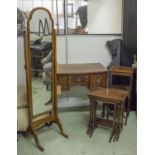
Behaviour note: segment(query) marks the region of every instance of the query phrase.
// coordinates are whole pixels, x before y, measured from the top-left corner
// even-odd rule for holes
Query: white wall
[[[118,38],[120,38],[120,36],[102,35],[89,35],[81,36],[77,35],[79,36],[69,36],[68,39],[68,63],[94,63],[98,62],[102,63],[105,67],[108,65],[111,60],[111,58],[109,50],[106,45],[106,41],[108,40],[112,40]]]
[[[121,36],[117,35],[75,35],[72,35],[68,36],[68,51],[66,52],[66,43],[65,36],[57,36],[57,63],[61,64],[65,64],[66,62],[66,54],[67,54],[68,63],[96,63],[100,62],[102,64],[106,67],[109,63],[111,61],[111,57],[110,52],[106,45],[106,42],[109,40],[118,39],[122,38]]]
[[[61,64],[65,64],[66,62],[66,39],[65,38],[67,37],[63,36],[57,36],[56,40],[57,44],[57,49],[56,47],[57,52],[56,50],[57,54],[57,63]]]
[[[122,19],[122,0],[89,0],[88,3],[88,30],[89,34],[116,34],[121,33],[122,27],[121,29]]]

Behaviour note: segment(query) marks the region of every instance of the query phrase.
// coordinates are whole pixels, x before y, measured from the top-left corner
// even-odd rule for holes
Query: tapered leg
[[[89,118],[89,122],[87,132],[88,136],[90,134],[92,125],[92,109],[93,109],[92,105],[92,101],[90,99],[90,107]]]
[[[117,115],[116,108],[117,108],[115,104],[114,105],[114,110],[113,123],[111,134],[109,140],[110,143],[114,136],[114,140],[115,139],[114,135],[115,137],[116,127],[116,121]]]
[[[115,140],[118,141],[120,133],[120,126],[121,120],[120,122],[121,118],[121,105],[119,103],[117,106],[117,120],[116,129],[116,133]]]
[[[97,103],[98,102],[94,101],[92,103],[92,118],[91,131],[89,136],[91,137],[93,133],[95,128],[96,128],[96,109]]]
[[[89,123],[87,131],[87,133],[89,136],[90,138],[92,136],[93,132],[96,127],[96,108],[97,102],[96,102],[92,100],[90,100],[90,116]]]
[[[129,116],[130,108],[130,100],[128,96],[127,100],[128,104],[127,102],[127,110],[125,118],[125,125],[127,125],[127,121]]]
[[[60,121],[57,117],[57,120],[55,122],[58,126],[60,130],[62,136],[64,136],[66,138],[70,137],[64,132],[61,122],[60,124]]]
[[[107,103],[107,113],[106,118],[108,121],[110,112],[110,107]]]
[[[37,146],[40,150],[41,151],[43,152],[44,150],[44,148],[40,145],[37,134],[36,133],[34,129],[30,128],[29,129],[30,131],[32,135],[33,135]]]

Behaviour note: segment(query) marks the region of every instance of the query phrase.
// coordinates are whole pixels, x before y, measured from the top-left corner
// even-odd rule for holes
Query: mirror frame
[[[52,115],[57,108],[56,109],[55,103],[55,97],[57,96],[56,91],[56,80],[55,82],[56,68],[56,49],[55,47],[56,43],[56,36],[54,32],[54,21],[50,12],[46,8],[40,7],[38,7],[31,10],[29,17],[27,21],[27,46],[28,48],[26,54],[26,61],[27,71],[28,93],[29,112],[29,120],[31,125],[36,127],[36,123],[41,125],[41,123],[51,120],[52,119],[48,119],[49,116],[45,117],[48,118],[47,120],[45,120],[44,114],[48,114],[50,111]],[[52,64],[53,66],[51,68],[52,77],[51,82],[52,80],[51,84],[52,92],[51,90],[52,102],[52,109],[49,111],[44,112],[33,116],[33,109],[32,92],[32,79],[31,70],[31,66],[30,43],[30,23],[32,19],[33,14],[39,10],[44,10],[49,16],[50,21],[51,19],[52,31],[51,41],[52,43]],[[39,118],[40,124],[38,121],[38,116]],[[42,121],[41,117],[42,115],[43,119]]]
[[[35,130],[36,129],[46,124],[51,125],[53,122],[57,124],[60,130],[62,136],[63,136],[68,139],[68,135],[64,133],[63,128],[58,117],[57,110],[57,71],[56,52],[56,33],[54,27],[54,21],[51,14],[48,9],[47,9],[43,7],[37,7],[33,9],[32,9],[30,13],[29,17],[27,21],[27,31],[25,31],[24,36],[25,54],[26,72],[27,93],[28,104],[28,108],[29,124],[28,130],[33,135],[38,148],[42,151],[44,150],[42,146],[40,144],[36,135]],[[52,34],[51,38],[52,44],[52,64],[51,71],[52,75],[51,84],[52,92],[51,90],[52,102],[51,100],[52,107],[50,111],[47,111],[33,116],[33,108],[32,103],[33,105],[32,96],[32,85],[31,68],[31,64],[30,45],[30,21],[32,20],[32,16],[35,11],[37,11],[38,10],[43,10],[47,12],[52,23]]]

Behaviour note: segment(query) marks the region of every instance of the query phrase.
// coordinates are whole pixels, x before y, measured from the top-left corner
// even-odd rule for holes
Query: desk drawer
[[[107,74],[105,73],[101,73],[103,74],[96,74],[95,78],[97,79],[95,79],[96,83],[96,87],[106,87],[107,85]]]
[[[97,87],[106,87],[107,85],[107,72],[103,73],[101,73],[89,74],[85,75],[87,74],[82,75],[84,74],[66,75],[58,75],[58,79],[57,83],[61,85],[61,89],[64,90],[69,90],[71,86],[81,85],[87,87],[89,89],[91,89]]]
[[[75,75],[71,75],[73,76],[70,76],[70,81],[69,81],[71,86],[78,85],[83,85],[88,86],[89,80],[89,76],[87,75],[77,75],[79,76]]]

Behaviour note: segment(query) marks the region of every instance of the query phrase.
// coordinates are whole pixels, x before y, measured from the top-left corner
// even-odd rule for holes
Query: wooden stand
[[[102,64],[98,63],[84,63],[80,64],[58,64],[57,67],[57,73],[58,84],[60,84],[62,90],[70,90],[70,88],[77,85],[81,85],[87,87],[88,89],[92,89],[96,87],[103,87],[107,86],[107,74],[108,74],[107,70]]]
[[[117,141],[118,141],[121,131],[123,127],[123,117],[124,107],[124,103],[128,95],[128,92],[126,91],[116,89],[108,88],[98,88],[98,89],[91,91],[88,94],[88,96],[90,100],[90,118],[88,127],[87,132],[87,134],[91,137],[95,128],[98,126],[96,125],[102,125],[107,127],[112,128],[111,134],[109,140],[110,143],[112,141],[110,140]],[[96,115],[96,110],[97,102],[99,101],[103,103],[103,104],[112,105],[114,108],[113,120],[103,119],[97,118]]]
[[[28,102],[29,126],[27,130],[28,132],[32,134],[35,140],[37,147],[42,151],[44,151],[44,149],[41,145],[38,139],[36,132],[36,130],[45,125],[50,125],[55,122],[60,130],[61,135],[65,137],[66,138],[68,138],[68,136],[64,131],[61,123],[58,117],[57,104],[57,72],[56,53],[56,33],[54,29],[54,21],[50,12],[50,11],[45,8],[41,7],[38,7],[33,9],[32,10],[27,21],[27,33],[25,33],[24,37],[25,49],[25,53],[26,71],[27,91],[27,96]],[[32,88],[32,74],[33,68],[31,62],[32,58],[31,51],[31,40],[30,35],[32,32],[30,24],[32,23],[32,17],[38,10],[38,13],[42,12],[47,15],[48,22],[51,22],[51,26],[50,30],[51,30],[50,34],[48,34],[52,45],[52,54],[51,59],[52,64],[51,71],[52,75],[50,79],[52,81],[51,88],[52,89],[51,94],[51,107],[49,110],[49,111],[39,113],[38,115],[34,115],[33,110],[33,103],[34,101],[32,95],[33,97]],[[37,23],[36,21],[37,19],[35,18],[35,22],[32,24]],[[36,16],[39,17],[40,13]],[[44,36],[46,35],[44,34],[43,34]]]
[[[115,88],[116,88],[128,91],[129,93],[128,98],[128,102],[126,110],[126,114],[125,125],[127,125],[127,120],[129,116],[130,111],[131,99],[132,87],[133,83],[133,79],[134,69],[132,67],[122,66],[113,66],[110,71],[111,79],[115,76],[122,77],[128,77],[129,79],[129,83],[128,85],[124,84],[126,85],[122,84],[124,85],[119,84],[121,85],[114,85],[112,82],[110,87]]]

